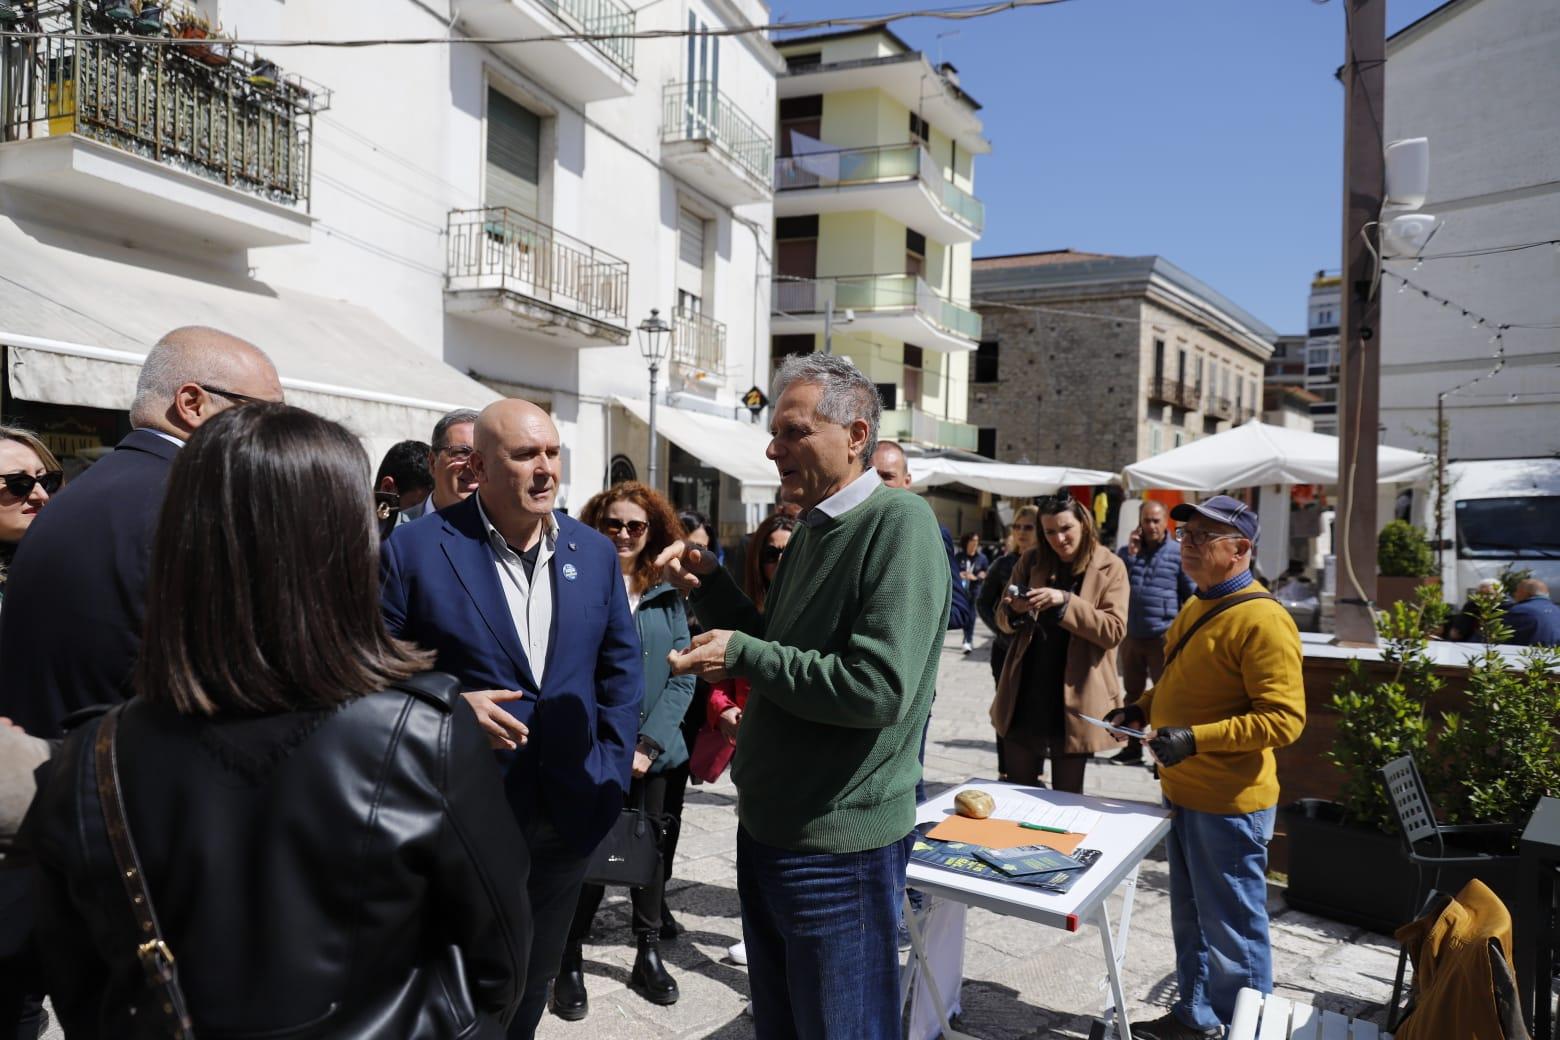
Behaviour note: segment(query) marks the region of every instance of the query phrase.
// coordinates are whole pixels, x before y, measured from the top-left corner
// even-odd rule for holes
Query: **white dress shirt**
[[[542,683],[547,660],[553,609],[552,585],[549,570],[555,552],[559,527],[555,515],[548,513],[532,578],[528,579],[518,552],[510,546],[487,517],[477,492],[478,511],[487,533],[487,540],[514,625],[537,686]]]
[[[803,522],[810,527],[817,527],[830,519],[837,518],[856,506],[864,502],[882,482],[875,469],[868,468],[859,476],[835,493],[822,501],[806,514]]]

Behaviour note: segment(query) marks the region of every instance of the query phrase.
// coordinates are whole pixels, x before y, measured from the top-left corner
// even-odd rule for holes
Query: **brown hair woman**
[[[1052,785],[1058,790],[1081,793],[1088,756],[1117,746],[1107,733],[1076,718],[1074,712],[1100,717],[1121,703],[1114,651],[1125,633],[1129,583],[1123,562],[1099,542],[1091,511],[1067,494],[1041,500],[1038,513],[1043,539],[1020,558],[1009,581],[1025,592],[1017,598],[1004,592],[996,611],[997,626],[1012,637],[991,710],[991,719],[999,737],[1008,778],[1014,783],[1037,785],[1048,756],[1052,764]]]

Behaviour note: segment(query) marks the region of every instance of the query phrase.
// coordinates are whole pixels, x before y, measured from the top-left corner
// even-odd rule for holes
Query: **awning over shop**
[[[773,502],[779,487],[779,477],[774,464],[764,455],[771,437],[763,427],[713,415],[663,405],[656,408],[657,433],[709,465],[739,482],[741,487],[740,496],[744,504],[765,505]],[[616,395],[614,402],[641,422],[648,424],[648,402]]]
[[[342,301],[270,286],[237,274],[141,253],[62,233],[35,237],[8,220],[0,220],[0,341],[6,348],[11,393],[22,400],[120,410],[129,409],[141,360],[162,334],[179,325],[202,324],[220,328],[260,345],[277,365],[289,402],[343,423],[364,440],[372,455],[405,438],[427,439],[438,416],[456,407],[481,407],[501,396],[417,347],[370,311]]]
[[[920,488],[956,483],[993,494],[1010,497],[1031,497],[1053,493],[1064,487],[1101,485],[1116,481],[1116,475],[1110,472],[1070,467],[1025,465],[990,462],[973,462],[940,457],[912,457],[908,459],[913,487]]]
[[[1338,483],[1338,438],[1328,435],[1268,425],[1254,419],[1222,433],[1205,437],[1126,467],[1123,474],[1129,490],[1164,489],[1208,491],[1269,485]],[[1429,455],[1382,445],[1376,447],[1379,483],[1410,482],[1427,475],[1433,462]]]

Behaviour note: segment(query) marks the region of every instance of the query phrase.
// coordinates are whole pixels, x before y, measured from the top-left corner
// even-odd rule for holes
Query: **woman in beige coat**
[[[1048,755],[1052,761],[1052,785],[1057,790],[1081,793],[1086,763],[1092,753],[1119,746],[1107,732],[1075,718],[1074,711],[1099,718],[1121,704],[1115,650],[1125,631],[1130,582],[1123,562],[1099,542],[1091,512],[1069,495],[1057,495],[1040,503],[1041,542],[1018,561],[1009,583],[1029,591],[1018,597],[1005,594],[995,614],[999,628],[1013,635],[990,714],[1003,748],[1009,781],[1037,786]]]

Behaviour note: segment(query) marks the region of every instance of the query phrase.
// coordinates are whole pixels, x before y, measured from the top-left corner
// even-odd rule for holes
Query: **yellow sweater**
[[[1306,719],[1299,632],[1289,615],[1276,601],[1261,600],[1232,607],[1199,629],[1158,681],[1138,702],[1152,727],[1191,727],[1198,752],[1172,767],[1160,767],[1163,796],[1174,805],[1214,814],[1244,814],[1276,805],[1279,792],[1273,749],[1290,744],[1300,737]],[[1175,646],[1191,624],[1220,601],[1195,598],[1186,603],[1164,637],[1167,650]],[[1262,589],[1255,583],[1231,596]]]

